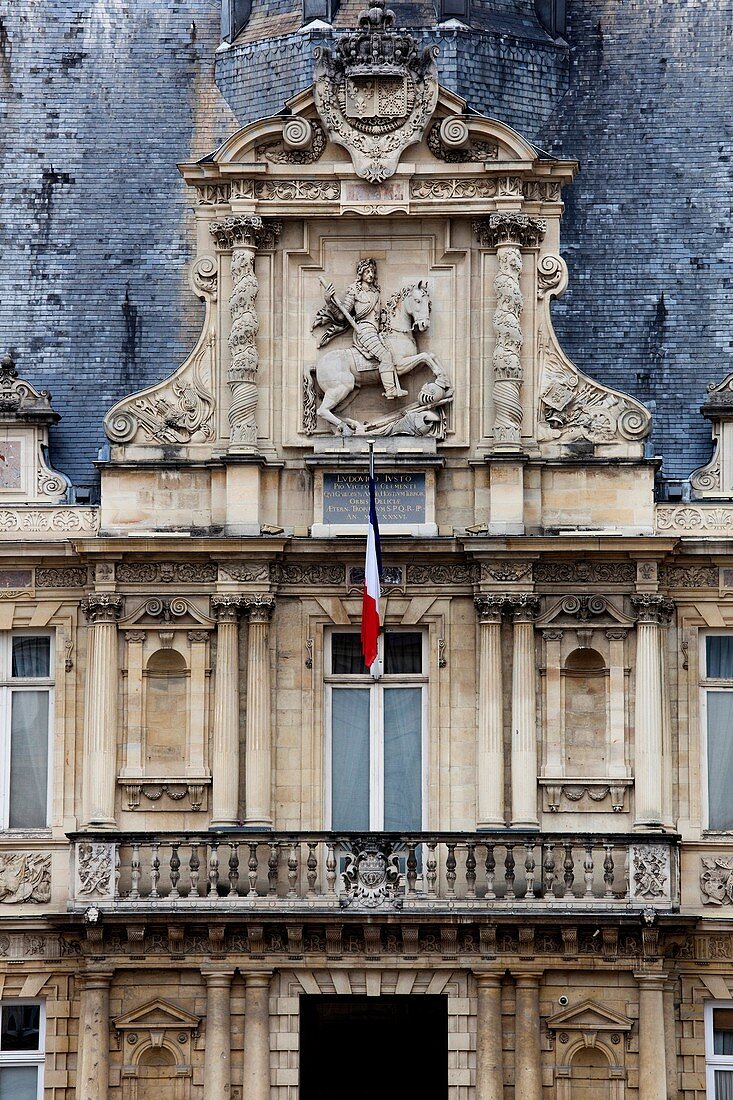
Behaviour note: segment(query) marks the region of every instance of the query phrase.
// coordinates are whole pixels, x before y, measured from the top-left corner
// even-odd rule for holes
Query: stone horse
[[[450,389],[450,381],[446,371],[432,353],[418,350],[413,331],[424,332],[429,329],[431,304],[427,282],[422,281],[407,287],[391,297],[384,312],[381,334],[384,341],[391,350],[398,378],[425,364],[435,377],[435,382],[426,384],[420,392],[419,401],[427,406],[441,397]],[[347,418],[339,418],[334,411],[347,400],[358,387],[381,383],[377,364],[354,348],[330,350],[316,364],[306,369],[306,385],[312,386],[313,375],[324,396],[316,414],[327,421],[338,433],[350,435],[362,428],[358,421]]]

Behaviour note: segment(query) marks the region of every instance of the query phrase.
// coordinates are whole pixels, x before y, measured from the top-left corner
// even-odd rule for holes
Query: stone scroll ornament
[[[372,0],[369,7],[359,13],[359,29],[338,39],[334,52],[325,46],[316,50],[314,97],[316,108],[330,140],[348,150],[358,176],[374,184],[393,176],[404,149],[420,140],[437,104],[438,80],[436,64],[437,48],[431,47],[421,52],[414,36],[394,31],[395,13],[385,7],[384,0]]]
[[[230,448],[241,453],[257,453],[257,434],[256,413],[258,402],[257,378],[259,363],[256,341],[259,325],[255,304],[259,288],[254,266],[257,248],[273,246],[280,232],[280,223],[266,223],[258,216],[239,216],[210,224],[210,231],[220,249],[232,251],[231,271],[232,287],[229,303],[231,315],[231,328],[228,342],[231,355],[228,377],[231,399],[229,412]]]
[[[217,297],[217,272],[215,260],[208,255],[197,260],[191,272],[191,284],[194,290],[206,303],[206,312],[201,333],[194,349],[182,365],[167,379],[121,400],[107,414],[104,421],[105,432],[111,441],[118,444],[170,445],[210,444],[215,438],[215,421],[214,374],[216,355],[216,337],[212,309]]]
[[[568,280],[567,268],[562,258],[555,255],[545,255],[539,260],[537,269],[540,321],[538,333],[539,397],[537,438],[540,443],[554,441],[569,443],[584,441],[596,444],[641,443],[651,430],[651,416],[645,407],[630,397],[597,383],[582,373],[565,355],[560,347],[553,329],[550,311],[551,300],[564,294]]]

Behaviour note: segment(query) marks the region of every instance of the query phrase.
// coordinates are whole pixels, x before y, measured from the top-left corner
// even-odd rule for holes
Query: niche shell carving
[[[331,141],[346,148],[351,155],[356,174],[374,184],[393,176],[404,148],[419,141],[437,103],[438,81],[435,60],[437,49],[433,46],[421,53],[412,34],[394,32],[395,13],[384,6],[384,0],[374,0],[370,7],[360,12],[358,30],[339,39],[333,52],[324,46],[316,51],[314,98],[317,111]]]

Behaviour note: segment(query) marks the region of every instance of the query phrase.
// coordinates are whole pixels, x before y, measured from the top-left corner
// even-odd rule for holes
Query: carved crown
[[[336,46],[335,67],[341,66],[353,74],[366,73],[377,75],[400,74],[406,66],[419,62],[417,41],[408,33],[394,33],[395,12],[385,7],[384,0],[372,0],[370,6],[359,13],[359,30],[341,38]]]

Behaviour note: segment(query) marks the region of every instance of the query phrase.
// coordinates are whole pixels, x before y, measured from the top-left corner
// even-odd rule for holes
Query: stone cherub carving
[[[342,434],[436,434],[436,426],[442,422],[439,414],[426,416],[420,406],[439,407],[452,398],[452,385],[445,369],[432,352],[418,350],[413,331],[424,332],[429,328],[431,303],[427,282],[422,280],[399,291],[382,307],[375,259],[360,260],[356,270],[356,279],[339,299],[332,284],[323,281],[326,305],[317,312],[311,329],[325,328],[317,346],[322,347],[351,328],[353,349],[334,349],[323,356],[315,367],[306,368],[306,397],[312,399],[313,376],[324,397],[316,413]],[[420,366],[425,366],[434,374],[434,381],[422,386],[415,408],[401,408],[395,416],[367,425],[336,415],[335,410],[347,400],[356,388],[382,382],[384,399],[391,400],[408,396],[398,379]]]

